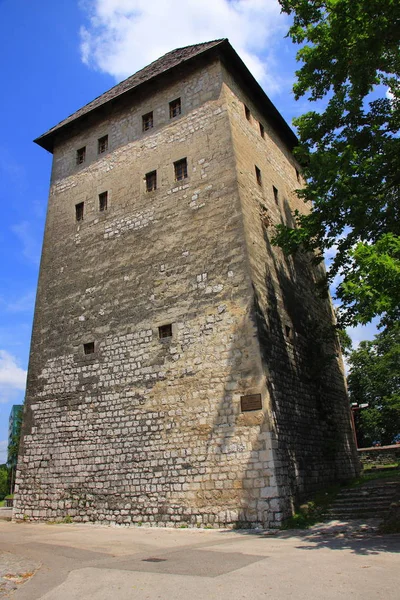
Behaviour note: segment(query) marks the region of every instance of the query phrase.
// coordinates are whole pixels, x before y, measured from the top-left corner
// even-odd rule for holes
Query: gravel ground
[[[30,579],[40,567],[39,563],[28,559],[22,556],[16,555],[9,552],[0,551],[0,598],[7,598],[11,592],[17,589],[21,584]]]

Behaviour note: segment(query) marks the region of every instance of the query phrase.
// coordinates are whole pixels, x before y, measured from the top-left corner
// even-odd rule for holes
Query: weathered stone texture
[[[294,500],[325,482],[354,473],[351,436],[342,371],[337,360],[320,366],[320,352],[309,330],[320,320],[331,323],[331,307],[313,298],[310,284],[316,275],[306,262],[287,260],[270,245],[270,235],[260,219],[260,203],[273,222],[288,218],[289,206],[295,206],[296,164],[267,122],[263,140],[255,123],[246,121],[242,101],[246,101],[255,117],[263,119],[218,61],[171,76],[168,86],[124,102],[97,121],[93,119],[56,144],[31,350],[24,428],[16,490],[15,518],[54,519],[70,515],[77,521],[192,525],[277,524],[287,515]],[[263,410],[240,413],[240,395],[262,393]],[[173,162],[187,157],[188,178],[175,182]],[[170,121],[167,103],[181,96],[183,114]],[[144,175],[157,169],[157,190],[146,193]],[[153,110],[155,129],[141,132],[141,115]],[[109,152],[97,156],[97,138],[109,135]],[[172,322],[173,338],[159,339],[158,327]],[[87,161],[81,166],[75,164],[76,148],[87,146]],[[108,209],[98,211],[98,194],[108,190]],[[84,221],[75,221],[75,204],[84,202]],[[95,353],[84,355],[83,344],[95,341]],[[263,186],[256,184],[254,164],[262,170]],[[272,184],[281,192],[280,206],[275,205]]]
[[[229,87],[227,96],[238,179],[255,302],[255,319],[257,323],[277,442],[275,454],[275,472],[283,516],[290,514],[296,501],[338,478],[347,479],[355,475],[358,468],[349,416],[349,410],[339,343],[332,331],[333,315],[330,299],[322,300],[317,297],[312,284],[323,275],[323,266],[315,267],[311,262],[311,256],[285,257],[282,252],[271,244],[275,224],[282,223],[291,224],[291,213],[295,209],[305,212],[304,204],[294,192],[300,186],[298,166],[290,153],[269,124],[228,73],[224,75]],[[244,118],[244,103],[251,110],[251,120]],[[257,182],[255,166],[260,169],[262,185]],[[264,139],[260,133],[260,122],[264,125],[265,134]],[[275,197],[273,186],[278,190],[278,198]]]

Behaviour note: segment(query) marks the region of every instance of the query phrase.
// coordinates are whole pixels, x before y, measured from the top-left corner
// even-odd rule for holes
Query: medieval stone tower
[[[327,483],[355,475],[357,467],[338,342],[326,335],[332,323],[331,303],[315,298],[313,285],[318,273],[308,257],[288,258],[270,244],[276,222],[289,222],[291,209],[305,210],[294,192],[302,178],[291,151],[297,139],[230,45],[225,39],[172,51],[73,114],[35,141],[54,155],[49,203],[36,305],[15,504],[14,518],[55,519],[68,515],[80,522],[211,525],[258,524],[274,527],[290,514],[295,502]]]

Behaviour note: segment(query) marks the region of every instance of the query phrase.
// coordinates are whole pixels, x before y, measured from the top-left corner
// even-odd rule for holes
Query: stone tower
[[[294,191],[302,183],[299,168],[291,152],[297,139],[226,39],[179,49],[169,53],[89,103],[35,141],[54,155],[47,217],[33,330],[23,431],[17,479],[14,517],[45,520],[70,516],[77,521],[125,523],[276,526],[291,513],[295,503],[327,483],[354,476],[357,466],[338,340],[326,336],[332,324],[331,302],[316,298],[313,285],[320,271],[305,257],[287,258],[271,244],[275,223],[290,221],[292,208],[305,209]]]

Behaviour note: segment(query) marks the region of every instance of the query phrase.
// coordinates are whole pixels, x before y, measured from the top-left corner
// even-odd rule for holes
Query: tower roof
[[[200,55],[218,54],[221,58],[225,58],[226,67],[236,74],[240,74],[242,79],[252,88],[263,102],[264,106],[274,119],[277,129],[283,134],[290,146],[295,146],[297,139],[293,132],[232,47],[227,38],[224,38],[207,42],[179,48],[169,52],[113,87],[78,110],[34,140],[39,145],[52,153],[56,134],[66,130],[72,125],[89,114],[97,111],[109,103],[133,90],[137,90],[149,82],[174,69],[183,63],[187,63]]]

